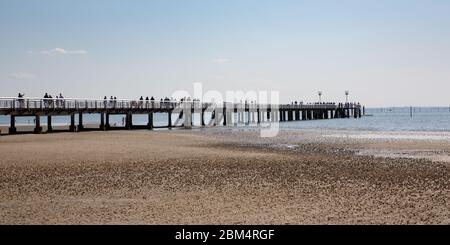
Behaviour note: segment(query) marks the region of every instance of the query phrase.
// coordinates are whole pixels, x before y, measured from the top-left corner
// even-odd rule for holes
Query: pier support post
[[[260,114],[260,110],[258,106],[257,110],[256,114],[257,112],[257,124],[260,124],[261,120],[260,121],[261,117]]]
[[[240,103],[238,104],[237,105],[236,111],[237,115],[237,126],[242,126],[244,123],[244,118],[245,108],[243,104],[241,103]]]
[[[187,102],[185,103],[184,104],[183,112],[184,116],[184,128],[188,129],[192,128],[192,107],[190,102]]]
[[[47,118],[47,132],[51,132],[53,131],[52,124],[52,119],[51,115],[48,115]]]
[[[71,124],[70,125],[69,130],[70,132],[74,132],[76,131],[75,122],[75,114],[71,114],[70,117]]]
[[[171,129],[172,129],[172,112],[170,111],[168,111],[168,128]]]
[[[106,123],[105,126],[106,130],[109,130],[111,128],[110,123],[110,114],[108,113],[105,114],[105,119]]]
[[[78,131],[82,131],[84,129],[83,122],[83,115],[80,111],[79,116],[79,120]]]
[[[40,124],[40,117],[41,116],[37,115],[35,117],[35,126],[34,133],[40,133],[42,132],[42,128]]]
[[[249,110],[248,110],[244,112],[244,117],[245,125],[249,125],[251,121],[250,119],[251,115],[249,114],[251,114]]]
[[[201,126],[205,126],[204,116],[204,112],[205,110],[203,107],[201,110],[200,118],[201,122]]]
[[[147,129],[152,130],[153,128],[153,112],[149,112],[148,114],[148,118]]]
[[[104,113],[100,113],[100,130],[105,130],[105,122],[104,115],[105,117]]]
[[[232,108],[230,108],[226,107],[224,112],[226,116],[226,118],[224,118],[224,123],[226,120],[226,124],[223,125],[225,126],[231,126],[233,125],[232,120],[233,111]]]
[[[222,111],[223,115],[223,126],[227,126],[227,119],[228,117],[225,103],[224,103]]]
[[[214,124],[212,125],[216,126],[220,125],[220,121],[222,120],[223,116],[224,115],[221,115],[223,111],[221,108],[217,107],[216,107],[213,113],[214,117]]]
[[[274,108],[273,111],[273,116],[274,122],[277,122],[281,121],[279,119],[279,108],[277,107],[278,108]]]
[[[10,116],[10,121],[9,134],[13,134],[17,133],[17,129],[15,125],[15,116],[13,115]]]
[[[211,113],[211,119],[209,121],[208,126],[214,126],[216,122],[216,112],[214,109]]]
[[[127,113],[126,116],[125,128],[128,130],[131,130],[132,128],[132,113]]]
[[[272,122],[275,122],[275,112],[273,108],[274,107],[271,107],[270,112],[270,120],[268,121]]]

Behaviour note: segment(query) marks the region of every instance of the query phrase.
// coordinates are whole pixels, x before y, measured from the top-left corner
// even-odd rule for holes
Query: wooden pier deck
[[[9,134],[17,134],[16,117],[35,116],[33,133],[43,133],[40,120],[43,115],[47,117],[47,132],[53,132],[52,117],[57,116],[70,116],[69,131],[73,132],[85,130],[83,123],[83,114],[100,114],[98,130],[109,130],[114,129],[110,124],[110,115],[125,115],[125,129],[129,130],[136,129],[154,129],[153,117],[154,113],[168,113],[168,119],[167,128],[175,127],[181,123],[181,127],[192,128],[192,116],[197,112],[200,116],[202,126],[222,126],[245,125],[252,123],[275,122],[343,118],[360,118],[364,109],[359,103],[326,103],[304,104],[266,104],[244,103],[224,103],[218,104],[187,101],[154,101],[132,100],[103,100],[81,99],[56,99],[22,98],[0,98],[0,115],[10,116]],[[133,125],[132,119],[135,114],[148,114],[148,125]],[[177,114],[177,118],[172,118],[173,114]],[[238,119],[233,122],[232,117]],[[210,116],[206,118],[207,111]]]

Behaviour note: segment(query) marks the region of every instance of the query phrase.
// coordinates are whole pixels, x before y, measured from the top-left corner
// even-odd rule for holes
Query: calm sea
[[[280,124],[281,128],[293,130],[298,129],[348,130],[365,131],[450,131],[450,107],[414,107],[411,116],[409,107],[401,108],[397,107],[395,108],[374,108],[366,109],[366,114],[371,116],[366,116],[360,119],[343,119],[323,120],[301,121],[285,122]],[[163,126],[167,125],[167,113],[160,113],[154,115],[154,122],[155,126]],[[98,114],[83,115],[83,124],[99,124],[100,118]],[[53,117],[53,125],[69,125],[70,119],[68,116]],[[133,115],[133,124],[138,125],[147,125],[147,115]],[[16,125],[33,125],[33,117],[21,117],[16,119]],[[110,124],[114,126],[122,126],[123,116],[119,115],[112,115],[110,118]],[[9,116],[0,116],[0,125],[5,126],[9,126]],[[198,115],[194,115],[194,125],[200,125],[200,119]],[[41,117],[41,124],[46,125],[46,117]],[[174,121],[177,116],[173,115]]]

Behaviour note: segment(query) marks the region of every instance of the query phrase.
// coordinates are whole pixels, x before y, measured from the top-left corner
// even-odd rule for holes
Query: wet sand
[[[447,154],[450,149],[450,143],[410,142],[395,141],[388,145],[382,142],[368,142],[355,140],[341,141],[306,133],[282,132],[279,137],[270,139],[259,138],[257,131],[224,130],[190,131],[175,130],[169,131],[141,131],[91,132],[4,136],[0,136],[0,224],[7,224],[450,224],[450,162],[419,158],[404,158],[376,157],[371,154],[357,154],[363,149],[395,149],[395,145],[404,149],[415,150],[419,144],[423,149],[432,149],[439,144],[439,151]]]

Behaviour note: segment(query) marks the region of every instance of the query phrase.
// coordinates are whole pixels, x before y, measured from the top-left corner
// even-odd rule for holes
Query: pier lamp
[[[349,91],[347,90],[345,91],[346,99],[346,103],[348,103],[348,101]]]
[[[321,97],[323,93],[321,92],[323,91],[318,91],[319,98],[319,102],[321,102]]]

